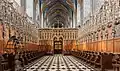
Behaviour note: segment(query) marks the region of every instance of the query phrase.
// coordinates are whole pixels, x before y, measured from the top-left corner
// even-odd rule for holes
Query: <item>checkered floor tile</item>
[[[87,65],[82,64],[80,60],[72,56],[67,56],[59,55],[55,55],[53,56],[45,56],[39,59],[31,65],[25,68],[26,70],[27,71],[96,71],[90,67],[86,66]]]

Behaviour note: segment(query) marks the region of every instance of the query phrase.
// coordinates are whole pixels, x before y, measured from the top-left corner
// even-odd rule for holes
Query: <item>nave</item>
[[[96,71],[96,70],[90,67],[89,67],[81,62],[79,59],[72,56],[65,56],[60,54],[56,54],[52,56],[44,56],[37,60],[33,63],[31,64],[33,65],[29,65],[29,66],[25,68],[25,70],[30,71]]]

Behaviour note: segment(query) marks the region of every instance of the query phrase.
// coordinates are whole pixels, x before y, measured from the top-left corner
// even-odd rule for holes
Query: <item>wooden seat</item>
[[[93,54],[93,55],[90,60],[90,63],[93,64],[94,64],[96,59],[97,55]]]
[[[88,54],[89,53],[85,53],[84,57],[83,58],[84,61],[86,61]]]
[[[95,66],[96,67],[102,68],[101,67],[101,61],[100,63],[101,59],[101,55],[97,55],[97,56],[94,62]]]
[[[92,55],[90,52],[87,58],[87,63],[91,62],[90,61],[90,59]]]
[[[112,53],[103,53],[99,52],[85,51],[81,51],[77,52],[79,51],[75,52],[77,51],[72,51],[72,55],[76,57],[77,57],[83,61],[87,63],[90,63],[92,66],[100,68],[102,70],[107,69],[111,69],[112,67]],[[117,64],[120,64],[120,61],[117,61]],[[119,65],[116,66],[119,67]],[[108,65],[107,66],[107,64],[108,64]]]
[[[112,63],[113,69],[119,71],[120,69],[120,58],[119,54],[114,54],[112,61]]]
[[[2,60],[2,70],[0,71],[8,70],[8,61],[6,60]]]
[[[87,55],[85,59],[86,63],[90,55],[88,52]]]

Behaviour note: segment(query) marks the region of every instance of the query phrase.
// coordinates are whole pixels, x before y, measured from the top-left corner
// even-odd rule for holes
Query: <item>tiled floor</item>
[[[52,56],[45,56],[41,58],[25,69],[28,71],[96,71],[90,67],[87,66],[83,64],[82,63],[80,60],[72,56],[67,56],[59,55],[56,55]]]

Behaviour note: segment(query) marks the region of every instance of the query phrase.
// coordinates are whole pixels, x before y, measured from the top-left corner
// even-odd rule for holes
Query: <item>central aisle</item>
[[[90,67],[87,66],[83,64],[82,63],[80,60],[72,56],[67,56],[59,55],[55,55],[53,56],[45,56],[41,58],[36,61],[31,65],[28,65],[30,66],[25,69],[28,71],[96,71]]]

